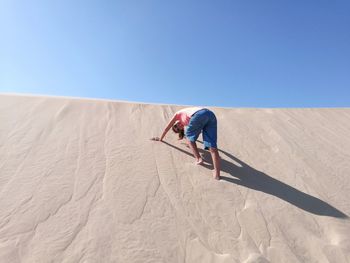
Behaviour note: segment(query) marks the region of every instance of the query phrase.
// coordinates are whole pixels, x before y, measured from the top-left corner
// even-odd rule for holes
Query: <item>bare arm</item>
[[[164,130],[159,140],[162,141],[165,136],[169,130],[174,124],[176,121],[176,113],[169,122],[165,129]]]

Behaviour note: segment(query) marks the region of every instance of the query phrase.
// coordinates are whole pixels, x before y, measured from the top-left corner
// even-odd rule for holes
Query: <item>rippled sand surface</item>
[[[159,136],[170,118],[182,106],[154,105],[110,101],[32,96],[0,95],[0,262],[8,263],[25,262],[187,262],[191,263],[262,262],[350,262],[350,125],[350,109],[233,109],[211,107],[218,119],[218,139],[222,168],[222,181],[212,179],[212,166],[209,152],[200,150],[206,162],[201,166],[196,166],[189,148],[169,131],[164,143],[148,140],[154,136]],[[197,146],[202,148],[201,137]]]

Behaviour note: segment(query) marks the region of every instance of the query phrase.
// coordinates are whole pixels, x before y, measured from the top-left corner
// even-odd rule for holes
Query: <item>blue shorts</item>
[[[193,114],[185,131],[185,135],[189,141],[194,142],[196,141],[200,133],[202,132],[203,140],[205,149],[212,148],[217,148],[217,121],[216,117],[213,112],[207,109],[202,109]]]

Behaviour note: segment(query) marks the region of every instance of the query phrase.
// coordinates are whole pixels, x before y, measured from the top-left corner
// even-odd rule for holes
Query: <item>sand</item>
[[[222,168],[222,181],[212,179],[212,166],[208,152],[200,150],[206,162],[203,166],[193,165],[194,159],[183,141],[178,141],[175,134],[168,132],[164,143],[151,141],[150,137],[159,136],[173,113],[182,106],[131,103],[112,101],[32,96],[0,95],[0,262],[128,262],[216,262],[220,263],[235,262],[350,262],[350,126],[350,109],[235,109],[210,107],[218,118],[218,139]],[[200,139],[197,146],[203,147]]]

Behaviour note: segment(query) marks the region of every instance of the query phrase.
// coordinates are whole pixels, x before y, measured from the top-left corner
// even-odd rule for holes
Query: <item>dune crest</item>
[[[218,139],[222,168],[222,180],[218,182],[211,178],[212,163],[208,152],[200,150],[206,162],[201,166],[194,165],[190,150],[169,131],[164,143],[148,140],[154,136],[159,136],[172,115],[180,106],[144,104],[97,100],[9,95],[0,95],[0,168],[0,262],[193,262],[337,262],[350,262],[350,179],[350,109],[230,109],[210,107],[218,118]],[[197,145],[203,149],[200,137]]]

